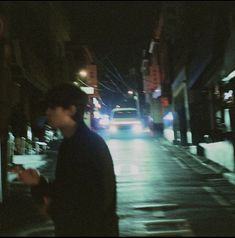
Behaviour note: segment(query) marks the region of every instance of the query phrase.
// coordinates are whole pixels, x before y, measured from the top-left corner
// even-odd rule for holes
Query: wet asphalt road
[[[216,173],[196,161],[183,151],[174,146],[162,139],[157,139],[149,135],[142,138],[110,138],[101,133],[106,141],[112,154],[117,181],[118,201],[118,214],[120,218],[120,235],[124,237],[129,236],[178,236],[182,237],[187,236],[235,236],[235,186],[230,184],[220,173]],[[11,185],[12,193],[7,205],[2,211],[1,219],[5,221],[5,232],[1,232],[2,235],[25,236],[53,236],[53,225],[50,220],[46,219],[35,211],[35,208],[30,199],[30,195],[27,188],[16,183]],[[55,167],[56,156],[56,152],[50,152],[35,163],[31,164],[26,164],[27,167],[34,166],[39,166],[40,172],[49,178],[53,178],[53,171]]]
[[[190,162],[191,158],[182,151],[178,150],[163,140],[157,140],[149,136],[149,137],[137,139],[133,138],[121,138],[113,139],[105,138],[113,156],[115,171],[117,177],[118,199],[118,211],[120,218],[120,226],[121,236],[235,236],[235,187],[227,182],[221,175],[214,172],[198,163]]]

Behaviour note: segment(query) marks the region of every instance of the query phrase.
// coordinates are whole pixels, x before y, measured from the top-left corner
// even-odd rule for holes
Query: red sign
[[[88,65],[87,67],[87,71],[88,75],[87,74],[88,81],[88,85],[92,87],[98,86],[97,85],[97,66],[95,65]]]
[[[155,90],[160,86],[161,80],[161,74],[159,65],[151,65],[149,68],[149,75],[144,81],[144,91],[149,93],[154,91]]]

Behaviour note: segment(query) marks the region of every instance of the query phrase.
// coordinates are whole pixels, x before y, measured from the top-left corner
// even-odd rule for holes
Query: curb
[[[193,154],[189,151],[188,152],[188,148],[183,148],[183,146],[179,145],[175,145],[164,138],[163,137],[161,142],[166,143],[168,144],[166,145],[172,146],[172,147],[177,149],[181,152],[184,153],[191,158],[192,158],[203,166],[207,168],[212,171],[218,175],[220,174],[220,175],[233,185],[235,185],[235,173],[228,170],[222,166],[205,157]]]
[[[232,185],[235,185],[235,173],[230,172],[230,174],[228,171],[227,173],[223,173],[223,177],[229,181]]]

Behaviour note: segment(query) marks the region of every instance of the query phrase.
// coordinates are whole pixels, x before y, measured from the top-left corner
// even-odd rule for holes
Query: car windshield
[[[118,111],[114,112],[113,117],[114,118],[137,118],[137,112],[134,110],[127,110],[123,111]]]

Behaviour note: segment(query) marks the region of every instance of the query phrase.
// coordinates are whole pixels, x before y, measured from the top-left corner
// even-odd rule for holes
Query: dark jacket
[[[87,127],[84,122],[80,122],[74,135],[70,138],[63,140],[59,150],[55,177],[55,181],[48,183],[42,177],[39,186],[33,187],[32,192],[34,196],[45,195],[52,197],[51,210],[51,215],[54,222],[56,235],[61,236],[118,236],[118,218],[116,214],[116,183],[112,159],[108,147],[102,138]]]

